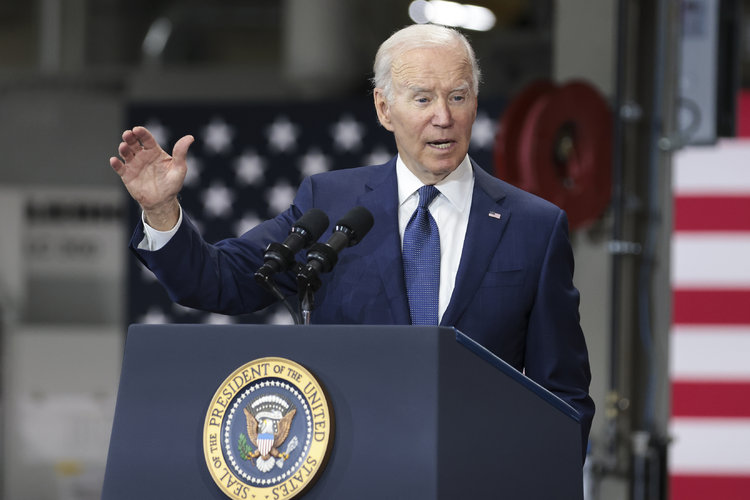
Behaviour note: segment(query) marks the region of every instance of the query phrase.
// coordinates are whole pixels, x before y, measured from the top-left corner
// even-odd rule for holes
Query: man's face
[[[393,100],[389,103],[381,89],[375,89],[374,94],[375,107],[381,124],[394,134],[399,154],[408,168],[425,184],[435,184],[456,169],[467,154],[470,142],[472,125],[476,117],[477,99],[473,92],[471,67],[463,50],[456,48],[420,48],[405,52],[395,59],[391,70],[393,79]]]

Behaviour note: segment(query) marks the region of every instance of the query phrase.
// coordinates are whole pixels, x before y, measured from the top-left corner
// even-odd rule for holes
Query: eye
[[[429,102],[429,99],[426,97],[416,97],[414,101],[420,104],[425,104]]]

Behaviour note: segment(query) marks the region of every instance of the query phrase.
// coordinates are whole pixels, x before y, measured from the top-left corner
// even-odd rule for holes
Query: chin
[[[455,159],[457,160],[443,161],[438,163],[434,165],[429,166],[428,169],[429,173],[435,176],[444,177],[448,175],[456,169],[460,163],[461,163],[462,159]]]

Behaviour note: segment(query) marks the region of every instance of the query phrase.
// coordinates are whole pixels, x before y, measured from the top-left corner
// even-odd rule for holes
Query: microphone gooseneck
[[[374,222],[372,214],[365,208],[360,206],[352,209],[336,223],[333,233],[326,243],[315,243],[307,253],[308,264],[317,274],[330,272],[338,260],[338,255],[344,248],[355,245],[367,234],[372,227]]]
[[[309,246],[318,239],[329,225],[329,220],[326,214],[320,209],[314,208],[309,210],[294,223],[284,243],[273,243],[269,244],[264,254],[264,263],[255,274],[256,281],[267,282],[273,274],[287,270],[295,263],[294,255]]]

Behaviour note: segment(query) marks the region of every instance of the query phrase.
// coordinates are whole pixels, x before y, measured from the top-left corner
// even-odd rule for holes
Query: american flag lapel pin
[[[498,220],[501,219],[501,214],[494,211],[490,211],[488,215],[493,218],[498,219]]]

